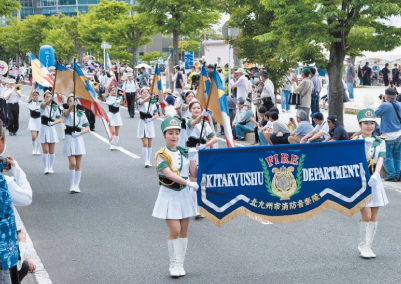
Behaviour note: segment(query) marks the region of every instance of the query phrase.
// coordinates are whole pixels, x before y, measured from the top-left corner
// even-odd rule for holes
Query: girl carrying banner
[[[124,98],[122,96],[117,94],[117,88],[111,84],[111,81],[106,88],[106,103],[108,106],[108,113],[109,125],[111,129],[113,136],[111,143],[110,141],[111,147],[110,145],[110,150],[117,150],[118,146],[119,138],[119,132],[120,128],[123,124],[120,112],[120,108],[121,102]]]
[[[375,129],[375,113],[373,109],[364,109],[359,112],[357,116],[362,134],[353,139],[365,139],[365,150],[371,177],[368,183],[372,190],[372,200],[365,208],[361,209],[360,234],[360,242],[358,247],[361,257],[366,258],[374,258],[376,257],[371,248],[377,230],[378,222],[378,216],[379,208],[388,204],[387,196],[381,179],[380,172],[382,168],[384,159],[386,156],[386,148],[385,141],[378,137],[372,134]]]
[[[28,124],[28,129],[31,133],[33,152],[32,150],[32,155],[40,155],[40,145],[38,137],[41,126],[41,101],[39,101],[39,92],[33,89],[33,87],[32,87],[28,100],[28,106],[30,113],[30,118]]]
[[[80,193],[79,185],[81,178],[81,167],[82,155],[85,155],[86,153],[83,137],[81,136],[90,131],[88,120],[83,109],[82,110],[78,109],[77,103],[74,99],[74,94],[70,94],[67,99],[67,103],[65,107],[64,114],[65,129],[64,156],[68,157],[69,165],[69,173],[70,193]]]
[[[42,150],[43,152],[42,157],[45,170],[44,171],[45,174],[54,173],[53,167],[55,160],[55,143],[58,143],[59,141],[55,125],[61,123],[62,121],[59,108],[57,104],[53,102],[53,97],[50,91],[45,91],[44,96],[44,102],[40,104],[41,110],[41,127],[39,133],[39,140],[42,145]]]
[[[153,120],[157,119],[159,110],[156,104],[156,100],[152,99],[152,97],[149,93],[149,88],[142,88],[140,93],[141,97],[138,101],[138,109],[140,113],[140,119],[138,125],[137,138],[141,138],[143,146],[142,151],[143,158],[145,162],[145,168],[152,166],[150,161],[152,154],[152,140],[155,136],[155,132]]]
[[[187,126],[186,124],[188,119],[192,116],[189,110],[189,103],[194,99],[194,95],[193,91],[187,91],[185,94],[184,99],[185,97],[185,102],[181,104],[179,108],[179,112],[181,119],[181,123],[182,130],[180,134],[179,146],[185,146],[188,138],[187,130]]]
[[[161,148],[156,155],[157,168],[156,169],[160,185],[159,193],[154,208],[152,216],[158,218],[166,220],[167,225],[169,229],[169,234],[167,242],[170,261],[169,272],[172,277],[185,276],[185,271],[183,267],[188,241],[188,232],[189,218],[196,215],[196,205],[190,195],[190,189],[197,191],[199,187],[196,182],[191,182],[189,177],[196,178],[197,174],[197,166],[195,162],[197,151],[195,148],[190,149],[178,146],[181,128],[181,121],[173,116],[165,119],[161,125],[161,129],[166,142],[166,146]]]

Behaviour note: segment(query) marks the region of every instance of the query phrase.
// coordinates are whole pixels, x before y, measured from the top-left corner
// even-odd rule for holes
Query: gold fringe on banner
[[[302,221],[307,220],[323,212],[328,208],[333,209],[351,218],[354,215],[367,205],[372,199],[372,195],[370,195],[364,199],[352,208],[348,209],[339,204],[334,202],[330,200],[327,200],[322,204],[318,207],[314,209],[304,213],[291,215],[279,216],[269,216],[255,213],[244,207],[240,207],[235,210],[223,218],[219,219],[208,211],[202,207],[199,208],[200,213],[204,215],[210,222],[214,223],[217,227],[221,227],[237,217],[241,215],[245,215],[249,218],[259,222],[269,222],[278,224],[281,223],[287,223],[298,222]]]

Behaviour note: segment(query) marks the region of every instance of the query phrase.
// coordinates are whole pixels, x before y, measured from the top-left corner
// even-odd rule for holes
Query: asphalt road
[[[26,131],[29,114],[26,103],[20,105],[20,129],[15,137],[7,137],[7,154],[14,155],[26,173],[33,189],[33,203],[27,207],[19,207],[18,210],[36,249],[53,283],[61,284],[84,283],[108,284],[121,283],[352,283],[401,283],[401,228],[399,219],[401,204],[401,183],[385,184],[390,204],[379,211],[380,222],[373,250],[378,255],[376,259],[365,260],[359,257],[357,247],[359,239],[358,214],[350,219],[337,212],[329,210],[307,221],[298,223],[278,225],[264,225],[241,216],[219,229],[206,219],[199,221],[191,220],[189,232],[189,246],[185,264],[187,276],[174,281],[168,274],[168,256],[166,240],[168,231],[164,221],[153,218],[151,214],[159,190],[154,168],[145,169],[142,159],[135,159],[120,151],[111,151],[106,143],[90,133],[84,136],[87,153],[83,159],[81,194],[69,195],[68,172],[68,160],[62,153],[63,140],[56,147],[55,174],[44,175],[41,156],[31,156],[30,132]],[[130,119],[126,110],[122,110],[124,125],[121,129],[120,146],[141,157],[141,142],[136,136],[138,118]],[[165,144],[159,130],[161,121],[155,122],[157,136],[153,146],[154,152]],[[98,119],[95,133],[106,137],[102,124]],[[23,94],[29,94],[25,86]]]

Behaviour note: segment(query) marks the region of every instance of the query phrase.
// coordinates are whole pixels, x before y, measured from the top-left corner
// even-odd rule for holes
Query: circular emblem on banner
[[[4,75],[6,74],[8,70],[8,66],[6,62],[2,61],[0,61],[0,75]]]
[[[177,121],[175,120],[171,120],[170,122],[170,126],[171,125],[175,126],[178,125]]]
[[[373,116],[371,111],[368,111],[365,113],[366,117],[372,117]]]

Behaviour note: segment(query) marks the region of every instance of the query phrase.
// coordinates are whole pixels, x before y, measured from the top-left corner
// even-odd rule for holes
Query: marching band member
[[[185,94],[185,103],[181,104],[180,108],[179,106],[179,111],[181,119],[182,125],[181,123],[182,130],[180,133],[180,140],[178,145],[181,146],[185,146],[188,138],[187,127],[187,121],[191,116],[191,114],[189,110],[189,103],[193,100],[195,96],[193,92],[194,91],[187,91]]]
[[[5,92],[4,95],[4,99],[6,100],[7,108],[7,112],[8,126],[7,128],[9,131],[10,136],[15,136],[19,128],[19,98],[21,98],[21,91],[17,91],[15,88],[15,84],[16,80],[14,79],[8,79],[9,87]]]
[[[6,121],[6,102],[4,99],[4,92],[7,87],[6,86],[7,82],[7,78],[2,76],[0,76],[0,118],[3,122],[4,124]]]
[[[86,155],[84,140],[82,136],[90,130],[89,123],[84,110],[79,110],[77,104],[77,103],[74,99],[74,94],[70,94],[70,95],[67,99],[67,104],[64,111],[64,120],[66,128],[65,131],[64,154],[68,158],[69,162],[69,173],[70,193],[81,193],[79,187],[81,176],[81,167],[82,155]]]
[[[110,143],[111,145],[110,150],[117,150],[118,146],[119,138],[119,132],[120,128],[123,124],[120,112],[120,108],[121,102],[123,98],[122,96],[117,94],[117,88],[109,84],[106,89],[106,103],[108,106],[109,110],[108,114],[109,124],[111,128],[113,134],[113,138]]]
[[[61,123],[62,121],[59,108],[57,104],[53,102],[52,94],[49,90],[44,93],[44,102],[40,105],[41,109],[41,127],[39,133],[39,140],[42,145],[42,149],[43,153],[42,156],[44,167],[44,174],[54,173],[53,169],[55,158],[55,143],[58,143],[59,141],[55,125]]]
[[[385,141],[373,134],[375,127],[375,113],[373,109],[364,109],[359,112],[357,116],[362,133],[362,134],[353,139],[365,139],[365,150],[368,161],[371,177],[368,183],[372,188],[372,201],[361,210],[360,233],[360,242],[358,247],[361,257],[366,258],[374,258],[376,257],[371,248],[377,230],[378,222],[378,216],[379,208],[388,204],[387,196],[381,179],[380,172],[382,168],[384,159],[386,156],[386,148]]]
[[[190,189],[194,190],[198,190],[199,186],[196,182],[190,182],[189,176],[196,178],[198,169],[195,160],[197,150],[193,148],[188,150],[188,148],[178,146],[181,127],[180,128],[181,121],[174,117],[169,117],[164,120],[161,125],[161,129],[166,142],[166,147],[161,148],[156,154],[157,172],[160,185],[159,193],[154,208],[152,216],[157,218],[166,220],[167,225],[169,229],[169,235],[167,240],[170,263],[169,268],[170,276],[174,277],[185,276],[185,271],[183,266],[188,242],[188,232],[189,218],[196,214],[196,205],[190,195]]]
[[[40,145],[39,141],[38,136],[41,126],[41,105],[42,101],[39,101],[39,92],[35,90],[32,87],[28,100],[28,107],[30,111],[30,117],[28,125],[28,129],[31,133],[32,143],[33,149],[32,154],[35,155],[40,155]]]
[[[142,149],[142,153],[145,163],[145,168],[152,166],[150,161],[152,154],[152,140],[155,136],[155,133],[153,120],[157,119],[159,111],[156,104],[156,100],[153,100],[148,88],[142,88],[140,93],[141,97],[138,101],[138,107],[140,114],[140,118],[138,126],[137,135],[138,138],[141,138],[143,146]]]

